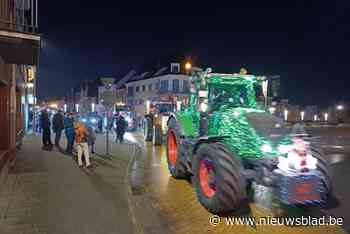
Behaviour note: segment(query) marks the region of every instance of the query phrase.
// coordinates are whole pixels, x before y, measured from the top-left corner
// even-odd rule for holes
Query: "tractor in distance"
[[[166,136],[167,132],[167,122],[171,113],[175,111],[178,105],[172,101],[151,101],[147,100],[145,103],[145,114],[143,123],[144,137],[145,141],[149,141],[153,143],[153,145],[162,145],[164,136]]]
[[[206,209],[215,214],[226,214],[237,210],[246,200],[253,184],[261,185],[272,189],[274,197],[282,204],[289,205],[303,204],[308,206],[321,205],[325,203],[332,192],[332,188],[329,162],[325,158],[323,152],[309,141],[301,134],[295,134],[288,128],[284,127],[284,123],[256,104],[256,88],[266,88],[269,78],[245,74],[224,74],[212,73],[210,69],[205,70],[191,75],[191,91],[188,105],[175,113],[170,114],[167,124],[167,160],[170,173],[175,178],[192,178],[198,200]]]

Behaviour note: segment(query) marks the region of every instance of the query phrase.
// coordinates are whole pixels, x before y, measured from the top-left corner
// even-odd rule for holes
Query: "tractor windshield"
[[[273,141],[275,140],[278,141],[290,133],[289,129],[285,128],[283,121],[272,115],[268,113],[264,112],[253,112],[251,113],[247,113],[246,118],[247,116],[247,120],[253,127],[258,134],[259,135],[267,138]]]
[[[159,104],[156,104],[156,108],[158,111],[158,113],[163,113],[172,112],[174,108],[174,105],[170,103],[163,103]]]
[[[209,102],[212,110],[218,110],[220,106],[225,105],[232,107],[254,107],[255,101],[255,94],[253,89],[251,90],[245,85],[230,85],[217,84],[209,86]],[[253,100],[250,99],[253,97]]]

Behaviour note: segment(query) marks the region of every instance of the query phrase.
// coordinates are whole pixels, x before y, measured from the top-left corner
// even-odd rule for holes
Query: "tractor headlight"
[[[208,109],[208,104],[204,102],[203,101],[200,105],[200,108],[201,112],[206,112]]]
[[[268,153],[272,152],[272,148],[269,144],[265,144],[261,146],[261,151],[265,152],[263,153]]]

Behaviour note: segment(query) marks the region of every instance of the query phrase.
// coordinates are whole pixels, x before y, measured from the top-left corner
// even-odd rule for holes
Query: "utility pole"
[[[103,104],[106,110],[107,125],[106,132],[106,156],[110,156],[109,137],[109,123],[110,125],[109,118],[109,113],[112,109],[114,106],[116,100],[115,97],[115,93],[113,93],[112,87],[114,83],[115,78],[101,78],[101,80],[106,90],[102,93],[101,97],[103,100]]]

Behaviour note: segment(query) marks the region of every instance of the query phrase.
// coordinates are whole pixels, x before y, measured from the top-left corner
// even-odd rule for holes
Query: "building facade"
[[[24,0],[20,1],[12,0],[0,0],[0,130],[0,165],[1,173],[5,174],[9,167],[14,165],[16,149],[20,146],[22,137],[29,125],[30,113],[30,109],[35,105],[36,69],[39,60],[40,44],[40,37],[37,33],[38,25],[38,20],[37,11],[38,7],[37,0]]]
[[[145,73],[126,83],[126,105],[132,107],[133,112],[136,112],[137,116],[142,118],[145,113],[145,103],[147,100],[152,101],[168,101],[175,102],[179,101],[183,103],[187,103],[190,90],[190,80],[189,76],[181,72],[180,68],[180,64],[176,63],[171,63],[169,67],[165,67],[160,69],[152,75],[145,75]]]

